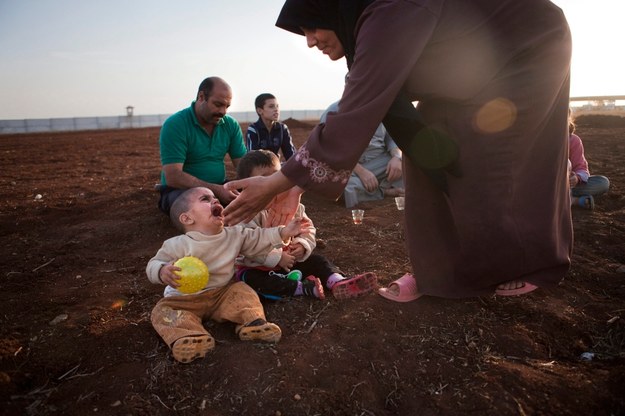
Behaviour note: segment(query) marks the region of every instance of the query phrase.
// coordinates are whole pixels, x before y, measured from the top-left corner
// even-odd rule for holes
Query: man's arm
[[[253,124],[248,127],[246,134],[245,142],[245,146],[248,151],[257,149],[259,148],[258,139],[258,133],[256,132],[256,128],[254,124]]]
[[[401,162],[402,158],[402,150],[397,147],[394,148],[389,151],[389,152],[391,156],[400,160]]]
[[[393,156],[388,163],[385,171],[387,178],[388,182],[392,183],[402,178],[402,167],[401,154],[399,157],[394,155]]]
[[[368,192],[372,192],[376,190],[379,186],[379,182],[376,176],[370,171],[364,167],[359,163],[357,163],[353,170],[353,171],[359,178]]]
[[[283,128],[282,133],[281,150],[285,160],[287,160],[296,152],[295,147],[293,143],[291,135],[287,125],[282,123]]]
[[[385,144],[388,151],[392,158],[387,165],[386,172],[387,180],[392,183],[398,180],[402,177],[402,151],[396,144],[388,133],[389,132],[385,132]]]

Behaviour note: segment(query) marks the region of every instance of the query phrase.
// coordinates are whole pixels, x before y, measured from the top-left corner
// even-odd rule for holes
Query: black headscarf
[[[275,26],[297,34],[304,35],[302,28],[334,30],[344,49],[348,67],[352,64],[355,51],[355,30],[358,19],[367,6],[375,0],[287,0],[284,5]]]
[[[447,191],[446,171],[456,173],[455,162],[457,155],[457,147],[454,141],[425,127],[418,112],[403,89],[395,99],[383,120],[384,125],[396,143],[415,165],[420,167],[429,178],[443,191]],[[304,35],[302,28],[333,30],[344,48],[348,69],[350,69],[354,61],[356,42],[356,25],[362,13],[374,0],[286,0],[275,26],[300,35]]]

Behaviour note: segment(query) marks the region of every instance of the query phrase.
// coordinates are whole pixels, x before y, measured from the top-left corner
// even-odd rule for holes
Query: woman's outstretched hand
[[[224,220],[227,225],[235,225],[242,222],[248,222],[252,220],[257,213],[266,208],[275,197],[282,192],[294,186],[281,172],[277,172],[269,176],[259,176],[228,182],[223,186],[227,190],[240,190],[240,194],[224,209]]]
[[[279,194],[275,197],[267,208],[268,212],[268,216],[267,218],[271,227],[288,224],[294,217],[297,211],[300,202],[301,194],[305,191],[296,185],[288,190]]]

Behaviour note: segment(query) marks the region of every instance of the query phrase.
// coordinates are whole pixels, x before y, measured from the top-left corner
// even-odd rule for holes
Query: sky
[[[209,0],[110,0],[106,1],[50,0],[0,0],[0,119],[22,119],[126,115],[126,106],[133,106],[135,115],[170,114],[188,106],[195,97],[199,83],[207,76],[221,76],[231,85],[233,92],[231,111],[254,111],[254,98],[263,91],[275,94],[283,110],[324,109],[341,96],[346,67],[344,59],[334,62],[315,49],[307,48],[305,38],[274,27],[284,0],[230,0],[217,2]],[[625,55],[622,51],[625,33],[620,27],[625,11],[625,0],[554,0],[565,12],[574,36],[571,96],[625,95]]]

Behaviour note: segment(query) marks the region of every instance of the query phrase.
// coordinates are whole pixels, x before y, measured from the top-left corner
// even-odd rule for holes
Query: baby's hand
[[[171,262],[162,266],[159,272],[159,278],[163,284],[171,286],[171,287],[176,288],[181,285],[177,281],[181,278],[173,272],[178,271],[182,270],[182,269],[173,265],[175,261],[171,261]]]
[[[293,219],[289,224],[284,227],[280,229],[280,234],[283,241],[287,241],[289,239],[298,235],[301,231],[302,222],[302,218],[297,219]]]
[[[295,263],[295,257],[285,250],[283,250],[280,261],[279,261],[278,265],[283,269],[289,272]]]
[[[305,254],[305,250],[304,246],[300,243],[293,243],[289,245],[289,253],[298,261],[303,258],[304,254]]]
[[[314,227],[311,220],[306,218],[302,218],[299,236],[300,234],[300,236],[304,234],[310,234]]]
[[[283,240],[287,240],[290,238],[300,235],[300,234],[309,232],[312,225],[310,221],[302,218],[293,219],[286,227],[282,228],[280,233]]]
[[[300,231],[297,236],[300,236],[306,234],[310,234],[314,227],[310,219],[302,218],[301,220],[300,227]]]

